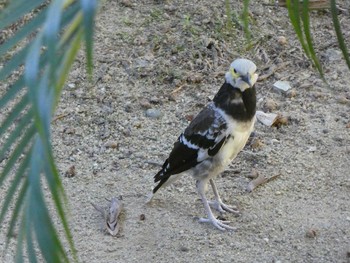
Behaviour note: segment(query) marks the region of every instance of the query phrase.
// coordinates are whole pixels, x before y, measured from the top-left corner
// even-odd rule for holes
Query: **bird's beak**
[[[252,87],[251,77],[250,74],[248,74],[244,76],[241,76],[241,79],[249,85],[249,87]]]

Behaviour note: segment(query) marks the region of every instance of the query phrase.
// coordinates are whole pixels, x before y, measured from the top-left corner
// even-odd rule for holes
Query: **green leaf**
[[[43,23],[45,19],[46,15],[46,9],[43,9],[42,11],[38,13],[35,17],[15,33],[13,37],[9,39],[4,43],[0,46],[0,56],[1,56],[10,49],[14,46],[18,44],[18,42],[22,40],[22,39],[36,31]]]
[[[16,200],[16,203],[14,209],[13,209],[9,227],[8,226],[7,234],[7,238],[5,248],[7,248],[11,237],[14,232],[15,225],[19,217],[19,214],[21,209],[24,205],[25,196],[27,192],[27,187],[28,185],[26,179],[23,185]],[[19,235],[24,234],[23,231],[20,231]],[[21,236],[18,236],[19,243],[20,241]],[[23,223],[23,219],[22,217],[22,221]],[[18,251],[17,249],[17,253],[18,255]],[[19,256],[20,258],[23,256]],[[20,251],[21,253],[23,252],[21,251]],[[17,247],[18,249],[18,244]]]
[[[4,158],[5,153],[10,150],[10,148],[13,144],[17,142],[17,140],[20,136],[26,129],[28,125],[32,122],[32,112],[29,110],[21,119],[14,129],[13,129],[9,135],[9,136],[0,149],[0,159]],[[0,186],[2,181],[0,176]]]
[[[49,80],[55,82],[55,65],[57,60],[56,51],[61,20],[61,13],[63,5],[63,0],[54,0],[51,4],[48,11],[48,15],[50,19],[46,21],[44,31],[44,37],[47,48],[48,56],[48,66],[50,67],[49,74]]]
[[[16,118],[18,118],[23,110],[29,103],[28,97],[25,94],[21,99],[10,112],[6,118],[2,123],[0,126],[0,136],[9,128],[11,124],[13,124]],[[0,157],[1,159],[1,155],[0,153]]]
[[[87,70],[89,75],[91,76],[93,67],[93,34],[94,22],[93,24],[96,7],[96,0],[80,0],[83,12],[84,32],[86,49],[87,65]]]
[[[36,253],[34,248],[33,239],[34,241],[33,235],[31,230],[32,220],[30,219],[26,219],[26,230],[27,228],[26,237],[27,251],[29,262],[34,263],[38,262],[37,261]]]
[[[4,80],[10,74],[20,66],[20,65],[24,63],[25,58],[28,52],[28,46],[26,46],[18,52],[12,56],[10,60],[6,62],[6,63],[0,72],[0,81]]]
[[[18,240],[16,249],[15,262],[19,263],[23,263],[23,245],[25,237],[25,224],[27,216],[26,213],[23,213],[20,224],[18,234]],[[20,196],[18,200],[21,200]],[[19,205],[23,205],[21,204],[16,204]],[[27,193],[26,191],[25,194]],[[13,221],[13,218],[12,219]],[[11,222],[12,224],[12,221]]]
[[[8,7],[3,10],[0,16],[0,31],[1,31],[6,27],[15,22],[26,14],[38,7],[43,3],[46,1],[44,0],[19,0],[10,2],[11,3]]]
[[[71,41],[67,51],[64,57],[59,69],[58,70],[58,79],[55,90],[55,97],[58,98],[61,93],[61,91],[68,75],[70,69],[74,61],[75,56],[76,56],[78,51],[79,51],[82,35],[82,30],[80,30],[80,31],[76,33],[76,35],[72,41]],[[54,104],[57,105],[58,101],[57,99]]]
[[[251,33],[249,27],[249,6],[250,0],[244,0],[243,3],[243,9],[242,13],[243,27],[246,39],[247,39],[248,43],[250,42],[251,38]]]
[[[302,17],[304,32],[306,40],[307,46],[309,52],[309,56],[312,60],[315,66],[323,79],[324,79],[324,75],[323,72],[322,67],[316,55],[313,45],[312,38],[310,30],[309,8],[309,0],[304,0],[303,3]]]
[[[346,62],[349,69],[350,71],[350,56],[344,40],[344,38],[341,29],[340,23],[338,19],[338,13],[335,0],[331,0],[331,11],[334,28],[336,33],[339,45],[340,48],[343,54],[343,56]]]
[[[307,56],[309,56],[309,51],[305,42],[304,38],[300,21],[300,13],[299,15],[300,10],[299,5],[299,0],[288,0],[286,1],[289,17],[290,19],[295,32]]]
[[[25,133],[20,141],[14,150],[4,166],[1,174],[0,175],[0,186],[9,174],[14,165],[18,160],[20,156],[29,144],[30,144],[31,140],[35,133],[35,129],[33,125],[32,124],[25,132]]]
[[[46,148],[45,144],[39,136],[37,136],[32,150],[32,156],[28,173],[29,191],[29,195],[28,199],[30,208],[28,212],[32,222],[37,241],[44,258],[48,262],[58,262],[63,259],[67,263],[68,259],[66,256],[62,245],[59,239],[56,231],[54,227],[44,200],[40,179],[40,175],[43,171],[43,167],[46,161]]]
[[[7,105],[8,102],[15,97],[18,92],[21,91],[24,86],[24,78],[22,75],[13,85],[9,87],[5,94],[0,98],[0,109],[6,105]]]
[[[2,224],[5,215],[9,209],[9,206],[11,202],[14,197],[16,192],[20,185],[22,181],[24,173],[28,166],[30,158],[29,154],[25,156],[16,172],[16,174],[11,183],[11,185],[7,192],[3,202],[3,204],[0,215],[0,224]]]

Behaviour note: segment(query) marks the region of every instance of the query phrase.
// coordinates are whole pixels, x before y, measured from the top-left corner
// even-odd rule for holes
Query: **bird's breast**
[[[244,147],[250,135],[253,130],[255,120],[253,120],[249,122],[240,123],[236,123],[230,134],[230,135],[226,143],[225,143],[217,156],[217,161],[219,162],[225,167],[231,162]]]

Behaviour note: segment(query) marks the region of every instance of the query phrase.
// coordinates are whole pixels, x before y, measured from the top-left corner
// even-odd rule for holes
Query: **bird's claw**
[[[216,201],[208,201],[209,205],[216,210],[221,213],[228,212],[235,214],[239,214],[239,212],[237,208],[236,207],[232,207],[225,204],[221,201],[214,200]]]
[[[211,223],[217,228],[222,231],[229,230],[236,230],[236,228],[227,225],[224,223],[228,223],[231,221],[227,221],[219,220],[215,218],[200,218],[199,221],[201,223]]]

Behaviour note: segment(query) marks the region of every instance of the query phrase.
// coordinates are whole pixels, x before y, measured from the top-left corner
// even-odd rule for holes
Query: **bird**
[[[225,212],[238,213],[236,208],[225,204],[222,200],[219,194],[214,180],[218,175],[224,171],[246,144],[254,128],[256,108],[256,93],[255,84],[258,78],[257,69],[256,65],[250,60],[243,58],[238,58],[231,63],[228,71],[225,75],[225,80],[221,87],[211,102],[206,105],[190,123],[186,129],[180,135],[175,143],[169,156],[165,161],[161,169],[154,177],[154,182],[158,184],[153,188],[151,199],[158,190],[169,185],[181,177],[185,174],[191,174],[196,182],[196,187],[207,215],[207,218],[199,218],[199,222],[205,222],[210,223],[220,230],[234,230],[235,228],[229,225],[229,221],[221,220],[215,217],[211,209],[211,207],[217,210],[221,213]],[[213,191],[215,200],[209,202],[206,196],[207,184],[210,183]]]

